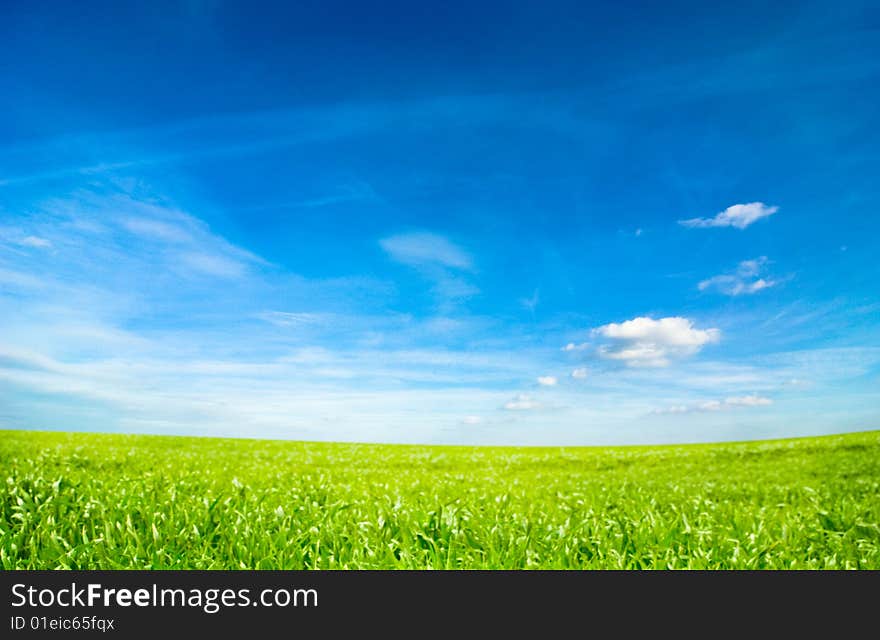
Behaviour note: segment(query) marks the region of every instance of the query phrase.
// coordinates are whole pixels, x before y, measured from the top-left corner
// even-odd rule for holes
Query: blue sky
[[[880,12],[868,3],[603,3],[382,3],[297,3],[293,6],[194,1],[123,6],[119,3],[6,3],[0,14],[0,427],[387,442],[559,445],[712,441],[831,433],[880,427],[880,215]]]

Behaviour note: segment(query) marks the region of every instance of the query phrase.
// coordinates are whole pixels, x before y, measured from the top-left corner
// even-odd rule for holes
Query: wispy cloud
[[[699,282],[698,287],[699,291],[713,290],[725,295],[734,296],[753,294],[777,285],[779,281],[763,277],[759,277],[768,261],[765,255],[755,259],[742,261],[733,273],[717,275]]]
[[[481,290],[471,281],[471,273],[474,269],[474,261],[469,253],[443,235],[429,232],[415,232],[395,235],[384,238],[379,241],[380,246],[391,259],[415,269],[425,278],[432,283],[431,290],[438,301],[441,310],[449,311],[462,301],[479,294]]]
[[[316,325],[330,320],[331,316],[327,314],[307,312],[262,311],[255,316],[271,324],[282,327],[298,327],[308,325]]]
[[[89,154],[62,166],[48,166],[25,173],[0,177],[0,187],[61,178],[103,177],[122,170],[136,172],[144,168],[172,164],[184,164],[206,159],[243,157],[298,147],[329,144],[375,132],[399,129],[402,121],[416,131],[452,130],[490,124],[508,123],[585,140],[593,132],[572,116],[570,106],[561,101],[533,100],[521,94],[486,94],[482,93],[368,102],[358,101],[314,108],[273,109],[232,113],[217,112],[148,127],[114,131],[81,132],[10,147],[0,148],[0,152],[21,152],[66,158],[71,148],[109,148],[115,151],[98,162]],[[340,189],[339,193],[298,201],[293,206],[322,206],[370,194],[356,184]],[[158,153],[146,154],[125,149],[160,148]]]
[[[577,379],[583,379],[587,378],[588,374],[588,370],[582,367],[581,368],[577,368],[573,370],[570,374],[572,378]]]
[[[557,385],[558,381],[557,377],[551,376],[539,376],[537,379],[537,383],[541,386],[549,387]]]
[[[54,246],[49,239],[25,232],[21,229],[13,227],[0,227],[0,244],[4,244],[31,249],[50,249]]]
[[[378,203],[383,201],[369,182],[354,180],[339,185],[330,190],[326,195],[318,195],[297,200],[254,205],[241,208],[245,211],[253,212],[277,209],[307,209],[320,208],[352,203]]]
[[[233,244],[211,230],[204,221],[159,198],[136,195],[114,185],[95,185],[89,189],[78,190],[65,197],[53,198],[43,203],[36,217],[41,221],[42,234],[52,246],[66,249],[58,259],[76,260],[80,268],[87,264],[99,269],[103,264],[140,262],[140,269],[150,269],[154,274],[172,272],[184,277],[191,275],[200,277],[239,278],[256,268],[266,266],[266,262],[254,253]],[[69,273],[76,267],[68,262],[63,270]],[[101,252],[91,256],[88,247],[93,247]]]
[[[186,243],[192,241],[193,238],[191,233],[181,226],[161,220],[143,217],[130,217],[121,220],[121,226],[130,232],[141,237],[159,240],[174,243]]]
[[[737,407],[736,406],[748,407],[767,406],[773,403],[771,399],[755,395],[747,395],[749,396],[732,397],[726,398],[723,403],[727,406]]]
[[[242,276],[248,267],[245,263],[230,256],[198,252],[188,252],[180,254],[179,261],[190,271],[204,275],[222,278],[237,278]]]
[[[758,220],[774,214],[780,209],[776,206],[768,206],[761,202],[754,202],[746,204],[734,204],[711,218],[695,218],[679,220],[680,225],[691,228],[732,227],[739,229],[744,229]]]
[[[29,289],[38,289],[46,286],[46,282],[42,279],[31,274],[19,271],[0,268],[0,284],[16,288]]]
[[[380,245],[393,260],[412,266],[427,266],[435,265],[461,270],[470,270],[473,266],[473,260],[467,252],[444,236],[435,233],[425,232],[413,232],[386,237],[380,240]]]
[[[447,301],[454,301],[463,300],[474,296],[480,293],[480,289],[466,278],[459,276],[446,273],[436,273],[434,276],[435,283],[432,289],[436,296]]]
[[[539,295],[539,291],[536,289],[530,297],[520,299],[519,302],[522,306],[533,314],[539,303],[540,298]]]
[[[613,343],[599,347],[599,355],[604,358],[623,361],[630,366],[643,366],[658,367],[667,366],[672,359],[693,355],[701,350],[705,345],[718,342],[722,333],[717,328],[697,329],[691,320],[681,317],[669,317],[656,320],[650,317],[638,317],[621,323],[612,323],[594,329],[593,334],[609,339]]]
[[[27,247],[44,249],[52,247],[52,243],[47,239],[35,236],[27,236],[20,240],[19,244]]]

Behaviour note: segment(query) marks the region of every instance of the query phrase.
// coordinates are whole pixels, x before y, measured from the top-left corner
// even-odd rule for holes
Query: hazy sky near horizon
[[[820,434],[880,427],[880,179],[880,10],[869,2],[805,3],[382,3],[251,3],[194,1],[145,3],[4,3],[0,17],[0,428],[162,433],[352,441],[556,445],[706,441]]]

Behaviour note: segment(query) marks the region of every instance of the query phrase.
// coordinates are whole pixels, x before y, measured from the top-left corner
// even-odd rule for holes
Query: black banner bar
[[[212,638],[248,634],[259,628],[322,632],[348,622],[380,629],[418,618],[427,626],[464,624],[475,620],[498,629],[521,631],[528,625],[546,631],[565,628],[576,618],[604,622],[615,621],[629,629],[636,625],[658,623],[677,617],[686,622],[696,617],[714,617],[726,627],[752,619],[788,620],[795,624],[825,613],[846,624],[872,613],[880,581],[878,572],[539,572],[291,571],[2,571],[3,637],[61,637],[70,633],[122,637],[175,637],[176,632],[196,629]]]

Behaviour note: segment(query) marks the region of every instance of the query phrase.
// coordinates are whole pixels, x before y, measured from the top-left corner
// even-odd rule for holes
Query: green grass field
[[[880,432],[754,443],[649,447],[587,448],[500,448],[357,445],[195,438],[0,431],[0,471],[3,479],[0,554],[2,568],[300,569],[371,568],[880,568]]]

